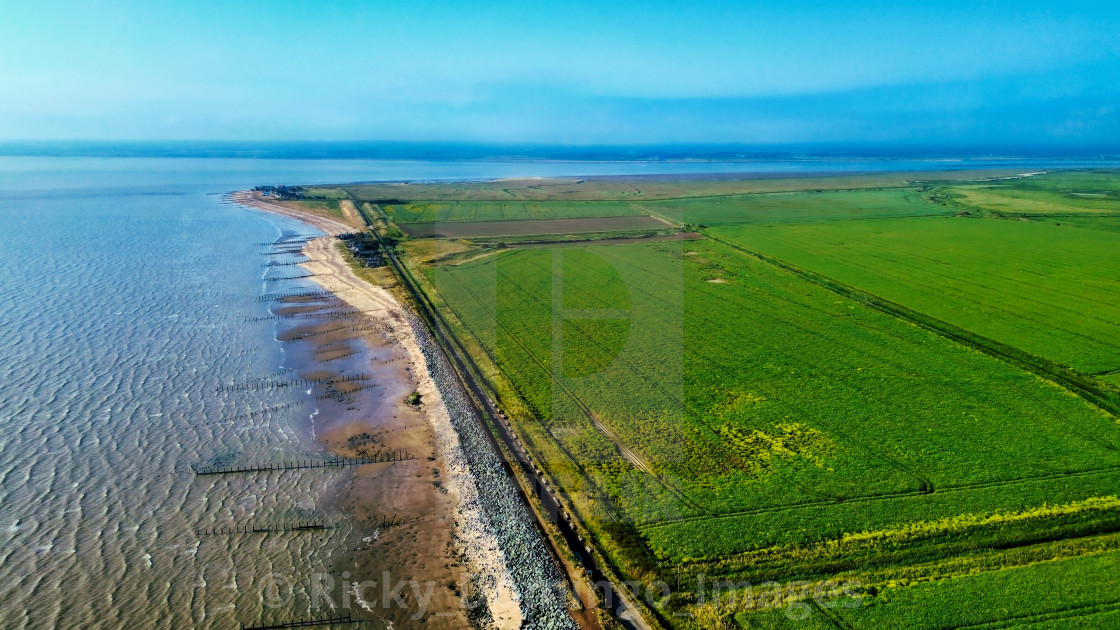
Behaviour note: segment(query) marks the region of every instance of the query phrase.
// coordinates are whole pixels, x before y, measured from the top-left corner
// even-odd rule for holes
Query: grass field
[[[640,230],[663,231],[670,226],[647,215],[630,216],[612,216],[577,218],[510,220],[466,221],[400,223],[401,229],[410,236],[423,237],[462,238],[469,239],[487,237],[516,236],[538,236],[560,234],[577,234]]]
[[[812,224],[718,229],[714,233],[746,247],[773,256],[978,333],[1092,374],[1120,368],[1120,257],[1120,235],[1104,231],[1078,229],[1050,223],[952,217],[917,220],[855,221],[838,225]]]
[[[928,181],[896,176],[874,188],[866,178],[739,182],[542,180],[429,186],[422,192],[440,203],[380,204],[391,220],[410,215],[455,223],[512,210],[522,221],[545,209],[555,217],[610,217],[621,208],[703,228],[704,239],[484,250],[466,241],[406,241],[406,261],[470,352],[521,436],[586,525],[589,536],[623,578],[682,584],[676,595],[656,606],[663,624],[678,627],[867,628],[900,627],[1094,627],[1118,622],[1120,594],[1108,576],[1120,553],[1120,421],[1106,401],[1120,381],[1120,276],[1112,173],[1060,174],[1002,180],[987,172]],[[820,585],[824,579],[859,583],[854,595],[811,605],[793,596],[744,606],[745,584]],[[701,584],[731,584],[740,604],[703,598]],[[390,186],[360,188],[366,200]]]
[[[1114,492],[1120,482],[1120,459],[1114,449],[1120,435],[1114,419],[1034,376],[853,303],[713,242],[555,250],[516,251],[452,268],[432,270],[433,284],[520,390],[546,434],[605,492],[623,518],[634,522],[655,560],[743,578],[744,566],[758,567],[757,556],[734,556],[776,547],[800,559],[799,569],[812,577],[815,567],[846,568],[861,564],[869,549],[835,544],[854,531],[887,537],[893,529],[913,527],[912,537],[890,543],[897,555],[914,560],[947,557],[975,544],[1025,544],[1055,533],[1120,527],[1117,508],[1035,519],[1000,519],[1001,515],[1046,503],[1070,504]],[[563,317],[558,359],[552,333],[553,285],[561,283],[563,310],[604,311],[616,318]],[[656,473],[644,475],[590,419],[584,408]],[[999,527],[968,522],[950,536],[939,521],[964,514],[995,519]],[[771,572],[750,577],[783,580],[797,575],[787,560],[770,560]],[[657,487],[658,478],[681,490],[686,502]],[[833,546],[807,561],[804,557],[820,543]],[[557,256],[563,277],[554,275]],[[550,462],[563,471],[570,463]]]
[[[328,200],[340,200],[349,198],[349,194],[341,188],[337,187],[306,187],[303,192],[304,195],[310,198]]]
[[[851,609],[837,609],[844,620],[861,628],[905,627],[920,630],[951,627],[966,628],[1000,628],[1012,626],[1029,626],[1033,628],[1095,628],[1116,627],[1120,622],[1120,585],[1115,578],[1115,572],[1120,563],[1120,551],[1112,550],[1107,552],[1014,568],[996,573],[984,573],[902,587],[890,588],[864,606]]]
[[[1025,372],[848,301],[716,243],[696,242],[557,251],[519,251],[432,272],[433,282],[447,302],[515,380],[542,423],[563,428],[558,439],[581,459],[577,442],[591,437],[584,407],[662,475],[672,478],[696,504],[676,506],[686,518],[750,511],[749,518],[723,520],[707,527],[691,522],[660,526],[652,538],[660,556],[705,557],[761,545],[805,541],[846,531],[854,525],[877,528],[909,514],[951,514],[965,498],[942,502],[922,494],[983,483],[1001,490],[966,492],[980,510],[1028,502],[1037,489],[1025,479],[1090,470],[1120,466],[1120,457],[1108,448],[1120,435],[1114,422],[1100,411]],[[614,319],[563,317],[558,356],[552,329],[555,259],[561,259],[564,310],[626,309]],[[877,498],[885,505],[820,509],[831,528],[789,529],[791,515],[775,508],[809,504],[792,517],[796,523],[825,503]],[[573,360],[599,368],[573,380],[563,378]],[[737,538],[741,520],[757,530],[750,541]],[[604,322],[627,321],[626,336]],[[568,262],[576,253],[599,264]],[[1060,427],[1049,423],[1056,412],[1067,419]],[[627,514],[641,522],[644,512]],[[626,297],[625,306],[609,302]]]
[[[345,221],[345,217],[343,213],[338,199],[323,199],[285,200],[270,198],[266,201],[270,203],[295,209],[315,215],[338,220]]]
[[[590,201],[559,203],[508,202],[504,203],[486,202],[384,204],[383,208],[399,223],[408,224],[463,222],[508,222],[524,220],[543,220],[641,216],[650,214],[627,202]]]
[[[760,193],[744,195],[701,197],[635,203],[631,205],[680,223],[707,225],[800,223],[948,214],[950,209],[931,200],[917,188],[892,188],[894,189],[806,192]]]
[[[640,199],[616,201],[572,201],[504,202],[480,201],[402,203],[382,204],[383,209],[398,223],[405,224],[504,221],[622,217],[655,215],[680,224],[716,225],[750,223],[778,223],[949,214],[950,208],[932,201],[916,187],[839,191],[764,192],[736,195],[687,197],[671,199]]]

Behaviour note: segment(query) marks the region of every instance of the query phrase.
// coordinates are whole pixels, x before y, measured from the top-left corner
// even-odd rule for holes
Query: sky
[[[0,12],[0,140],[199,140],[444,141],[576,145],[720,144],[731,145],[833,144],[1120,149],[1120,3],[1067,1],[873,2],[687,2],[533,1],[475,3],[416,0],[405,2],[315,0],[154,2],[150,0],[12,0]]]

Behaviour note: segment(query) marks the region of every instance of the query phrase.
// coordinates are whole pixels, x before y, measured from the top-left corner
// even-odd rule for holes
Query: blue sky
[[[8,3],[0,20],[0,140],[73,139],[394,140],[580,144],[719,143],[728,144],[821,143],[1104,147],[1120,145],[1120,2],[1057,2],[532,2],[344,2],[166,2],[34,1]]]

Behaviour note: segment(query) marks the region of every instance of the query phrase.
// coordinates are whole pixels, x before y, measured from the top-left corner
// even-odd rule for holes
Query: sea
[[[229,628],[286,623],[309,618],[306,593],[298,592],[309,573],[328,572],[331,555],[346,538],[348,520],[324,501],[341,471],[326,469],[248,474],[200,475],[209,467],[273,464],[322,457],[311,434],[317,407],[308,392],[284,379],[293,372],[270,314],[269,243],[318,234],[299,222],[228,204],[224,193],[263,184],[463,180],[535,176],[898,171],[958,169],[977,166],[1035,171],[1054,167],[1112,165],[1094,160],[999,159],[820,159],[733,161],[423,160],[289,159],[8,155],[0,158],[0,628]],[[330,523],[321,531],[282,531],[296,522]],[[297,282],[285,284],[285,291],[316,290]],[[230,533],[231,528],[278,531]]]

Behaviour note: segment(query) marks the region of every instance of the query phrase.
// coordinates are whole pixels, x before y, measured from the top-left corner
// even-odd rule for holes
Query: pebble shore
[[[465,518],[460,538],[472,539],[476,543],[493,542],[505,560],[503,569],[482,578],[491,583],[483,587],[511,589],[520,606],[522,622],[520,627],[547,630],[575,629],[579,627],[567,612],[572,597],[565,581],[534,524],[532,518],[484,432],[485,428],[468,401],[457,376],[423,323],[410,314],[409,323],[426,362],[430,376],[441,396],[458,440],[458,446],[444,451],[450,469],[463,469],[474,482],[461,490],[460,514]]]

